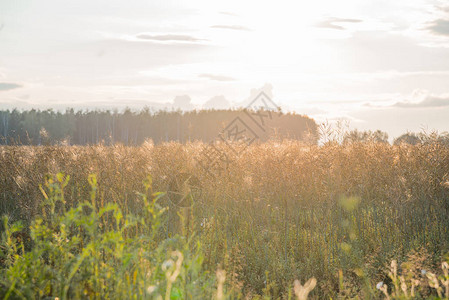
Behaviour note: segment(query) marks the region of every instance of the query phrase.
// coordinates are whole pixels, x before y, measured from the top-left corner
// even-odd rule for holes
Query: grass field
[[[205,146],[201,143],[169,143],[154,145],[150,142],[138,147],[110,146],[6,146],[0,148],[0,212],[3,216],[0,265],[0,294],[7,298],[43,298],[192,299],[304,299],[310,290],[309,298],[346,299],[350,298],[373,299],[385,298],[404,299],[448,296],[449,278],[445,262],[449,248],[449,147],[430,139],[425,144],[392,146],[384,143],[354,143],[343,145],[333,142],[318,146],[289,141],[254,144],[237,156],[229,150],[223,150],[233,161],[213,177],[197,160]],[[303,283],[311,279],[304,287],[296,279]]]

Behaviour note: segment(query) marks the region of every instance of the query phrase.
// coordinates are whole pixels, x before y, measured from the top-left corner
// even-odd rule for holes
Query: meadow
[[[150,140],[139,146],[1,146],[0,151],[0,213],[3,217],[0,257],[0,295],[8,299],[47,299],[106,298],[131,299],[307,299],[337,299],[417,299],[449,296],[449,279],[446,260],[449,249],[449,146],[429,137],[423,142],[415,145],[368,142],[341,143],[329,141],[319,146],[288,140],[254,143],[238,155],[224,149],[233,160],[215,177],[198,163],[198,157],[205,145],[199,142],[153,144]]]

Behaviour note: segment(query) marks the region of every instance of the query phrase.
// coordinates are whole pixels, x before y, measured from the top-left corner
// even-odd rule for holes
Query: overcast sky
[[[257,90],[265,89],[283,109],[308,114],[319,120],[350,119],[352,127],[363,129],[383,129],[395,137],[406,130],[418,131],[422,128],[449,130],[449,5],[447,1],[425,0],[372,0],[254,1],[242,0],[213,1],[75,0],[71,1],[51,0],[0,0],[0,108],[113,108],[154,106],[159,108],[174,102],[185,108],[239,105]]]

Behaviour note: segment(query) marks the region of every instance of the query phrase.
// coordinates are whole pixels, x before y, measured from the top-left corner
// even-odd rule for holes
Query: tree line
[[[263,120],[256,115],[253,119],[247,118],[248,111],[240,110],[197,110],[184,112],[180,111],[152,111],[147,108],[137,112],[127,109],[121,112],[108,110],[78,111],[70,108],[63,112],[51,110],[0,110],[0,145],[47,145],[64,143],[70,145],[86,145],[102,143],[109,145],[120,143],[127,145],[138,145],[149,139],[156,143],[174,141],[182,142],[193,141],[211,141],[238,117],[241,121],[240,128],[254,131],[259,139],[263,141],[275,137],[302,140],[312,143],[317,143],[318,137],[318,127],[314,120],[306,116],[293,113],[269,112]],[[259,126],[253,121],[265,121],[266,129]]]
[[[406,144],[413,145],[435,143],[448,146],[449,144],[449,132],[440,132],[433,130],[428,132],[424,131],[419,133],[409,132],[403,134],[393,139],[393,145],[397,145]],[[388,134],[385,132],[380,130],[372,131],[368,130],[366,131],[360,131],[356,129],[345,134],[343,140],[342,144],[349,144],[357,142],[389,143],[388,138]]]

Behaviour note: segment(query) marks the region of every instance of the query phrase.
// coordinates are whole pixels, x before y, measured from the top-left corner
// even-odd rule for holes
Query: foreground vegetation
[[[225,150],[233,162],[218,176],[213,177],[196,161],[204,146],[200,143],[167,143],[154,146],[151,142],[139,147],[110,146],[70,147],[0,147],[0,212],[7,217],[2,229],[0,288],[3,295],[15,298],[43,298],[49,296],[64,298],[163,298],[167,299],[236,298],[290,298],[313,289],[314,279],[305,286],[293,285],[295,278],[302,282],[316,277],[316,285],[309,298],[393,298],[447,296],[448,280],[446,258],[449,243],[449,147],[430,138],[424,144],[391,146],[385,143],[350,143],[343,145],[333,142],[320,146],[308,146],[295,141],[271,142],[252,145],[238,156]]]

